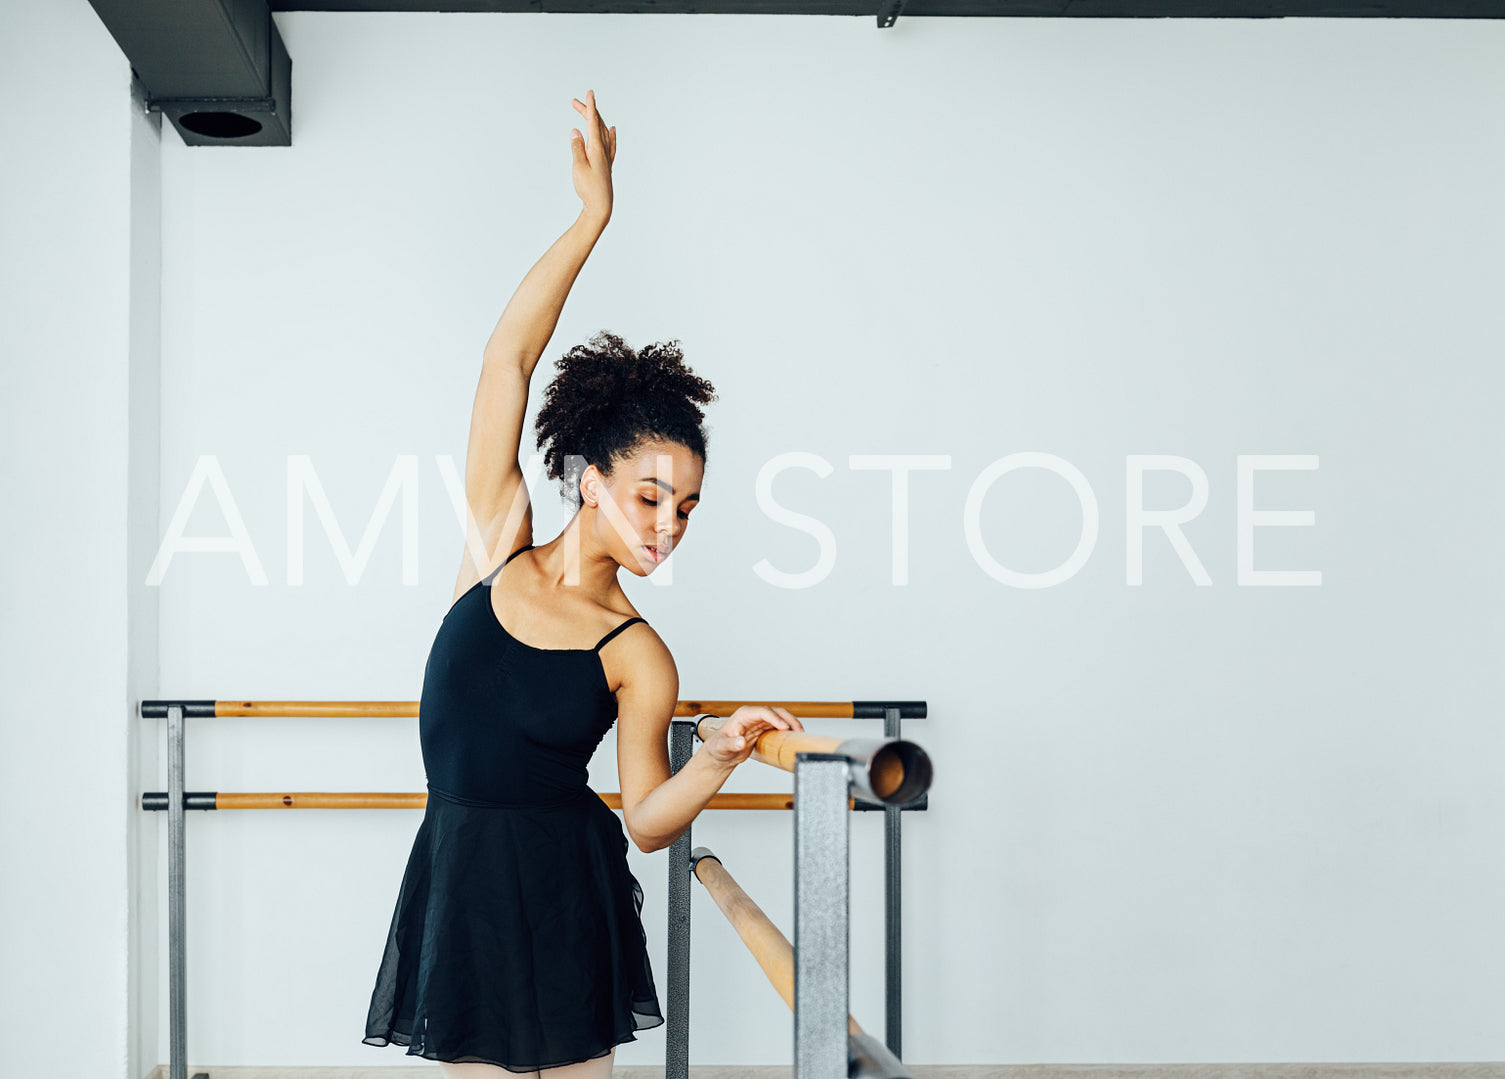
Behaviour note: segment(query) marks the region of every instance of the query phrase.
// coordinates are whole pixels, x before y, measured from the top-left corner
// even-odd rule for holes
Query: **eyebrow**
[[[664,481],[652,476],[641,477],[640,482],[653,482],[668,491],[671,496],[675,493],[673,487]],[[686,495],[684,501],[700,501],[700,494],[697,492]]]

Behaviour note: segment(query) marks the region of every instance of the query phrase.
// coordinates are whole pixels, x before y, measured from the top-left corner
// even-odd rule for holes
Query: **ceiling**
[[[722,4],[673,0],[576,0],[567,3],[538,0],[151,0],[89,0],[131,64],[147,107],[167,117],[188,145],[291,146],[291,62],[271,14],[285,11],[636,14],[703,14],[847,16],[864,24],[867,32],[882,32],[904,19],[1042,17],[1091,18],[1368,18],[1505,19],[1505,0],[870,0],[864,3],[853,0],[731,0]]]

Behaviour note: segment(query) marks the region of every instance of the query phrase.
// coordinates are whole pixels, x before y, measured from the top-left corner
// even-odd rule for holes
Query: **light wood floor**
[[[1505,1079],[1505,1062],[1485,1063],[1432,1063],[1142,1064],[910,1065],[916,1079]],[[211,1079],[440,1079],[437,1064],[354,1067],[318,1067],[190,1066],[189,1075],[206,1070]],[[792,1079],[792,1067],[783,1066],[691,1066],[689,1079]],[[621,1067],[614,1069],[613,1079],[664,1079],[662,1067]],[[160,1065],[148,1079],[167,1079],[168,1067]]]

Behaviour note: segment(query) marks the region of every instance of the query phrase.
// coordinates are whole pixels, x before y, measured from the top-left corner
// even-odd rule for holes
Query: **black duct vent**
[[[101,19],[122,49],[147,94],[147,106],[167,116],[187,145],[291,145],[291,60],[272,19],[267,0],[89,0]]]

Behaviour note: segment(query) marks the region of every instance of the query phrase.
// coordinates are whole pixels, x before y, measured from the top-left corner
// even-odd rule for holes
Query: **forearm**
[[[735,766],[717,762],[702,748],[675,774],[652,791],[638,803],[633,814],[632,827],[634,841],[644,850],[655,850],[668,847],[679,837],[720,789]]]
[[[497,359],[513,359],[522,361],[530,375],[553,333],[567,296],[580,270],[604,229],[608,219],[582,210],[580,216],[553,244],[528,272],[506,306],[487,343],[483,356],[487,362]]]

